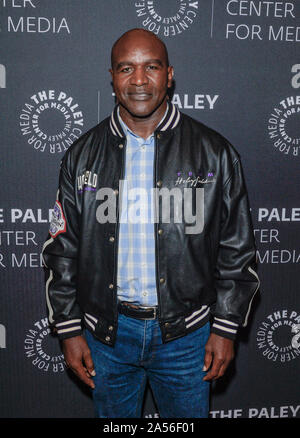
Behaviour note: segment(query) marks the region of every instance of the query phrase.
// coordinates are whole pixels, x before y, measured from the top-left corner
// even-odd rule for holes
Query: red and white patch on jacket
[[[56,201],[54,207],[50,225],[49,233],[54,239],[58,234],[66,232],[66,219],[65,219],[61,203],[58,201]]]

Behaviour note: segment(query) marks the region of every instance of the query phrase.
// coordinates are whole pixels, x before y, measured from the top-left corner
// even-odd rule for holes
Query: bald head
[[[169,65],[168,52],[166,47],[163,41],[158,38],[155,34],[145,29],[136,28],[130,30],[126,32],[116,41],[112,47],[111,54],[111,65],[113,69],[116,57],[116,52],[122,51],[126,47],[127,43],[132,42],[138,47],[140,43],[141,44],[146,42],[155,46],[160,46],[160,47],[164,54],[164,58],[167,68]]]

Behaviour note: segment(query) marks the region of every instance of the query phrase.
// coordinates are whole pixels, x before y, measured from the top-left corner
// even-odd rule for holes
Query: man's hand
[[[203,371],[209,370],[207,374],[203,379],[204,381],[211,380],[215,380],[224,375],[225,371],[230,363],[234,356],[234,341],[212,333],[211,334],[205,346],[205,351],[204,366]]]
[[[62,346],[65,359],[67,365],[82,381],[93,389],[96,388],[90,376],[95,376],[95,372],[93,363],[90,351],[86,341],[83,336],[75,336],[62,341]]]

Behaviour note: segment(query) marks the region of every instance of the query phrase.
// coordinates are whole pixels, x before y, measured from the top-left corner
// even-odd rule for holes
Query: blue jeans
[[[138,320],[119,314],[117,340],[113,348],[100,342],[87,330],[85,334],[92,356],[96,373],[94,379],[93,399],[97,417],[104,418],[140,418],[142,414],[142,407],[147,377],[161,418],[208,418],[209,402],[209,382],[202,381],[205,374],[202,370],[204,363],[204,348],[209,335],[209,323],[181,338],[162,344],[160,329],[157,320]]]

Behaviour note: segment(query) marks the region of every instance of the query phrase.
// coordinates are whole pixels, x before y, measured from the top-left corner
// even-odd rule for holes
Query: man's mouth
[[[129,92],[128,95],[131,99],[136,100],[147,100],[152,97],[151,93],[145,92]]]

